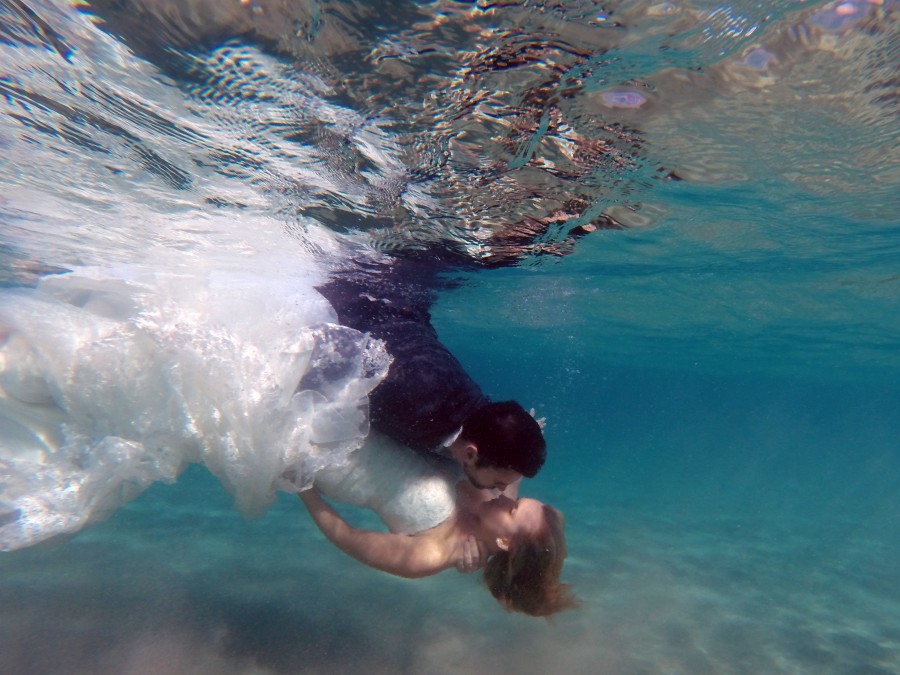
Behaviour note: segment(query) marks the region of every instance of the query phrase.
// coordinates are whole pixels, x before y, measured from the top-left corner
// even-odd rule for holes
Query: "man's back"
[[[432,450],[461,426],[465,418],[477,407],[488,402],[477,383],[467,374],[461,364],[440,342],[430,322],[429,307],[433,299],[434,278],[422,279],[417,265],[392,265],[384,269],[337,277],[319,289],[336,309],[340,323],[385,341],[393,360],[386,379],[370,394],[370,419],[373,427],[404,445],[421,451]]]

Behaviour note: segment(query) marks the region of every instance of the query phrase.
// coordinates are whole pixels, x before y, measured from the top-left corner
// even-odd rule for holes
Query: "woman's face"
[[[537,533],[544,523],[543,503],[535,499],[523,498],[516,500],[501,495],[496,498],[482,504],[479,513],[482,525],[492,532],[493,536],[507,538],[519,535]]]

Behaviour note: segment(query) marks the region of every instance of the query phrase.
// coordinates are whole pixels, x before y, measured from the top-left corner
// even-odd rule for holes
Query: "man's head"
[[[460,463],[472,484],[481,489],[497,488],[501,490],[523,477],[534,477],[545,462],[546,444],[539,423],[515,401],[486,404],[478,408],[466,418],[459,437],[450,450]]]

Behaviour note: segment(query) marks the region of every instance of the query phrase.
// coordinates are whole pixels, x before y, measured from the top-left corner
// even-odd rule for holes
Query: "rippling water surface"
[[[488,604],[474,582],[444,577],[412,586],[373,576],[322,548],[286,564],[309,532],[293,503],[283,503],[263,522],[239,522],[202,475],[151,492],[123,513],[67,543],[6,555],[0,590],[7,672],[336,672],[360,666],[346,651],[353,645],[376,672],[480,672],[511,664],[522,672],[611,672],[897,672],[900,655],[900,591],[892,571],[900,550],[900,421],[895,410],[900,378],[900,37],[895,0],[739,2],[378,2],[127,0],[68,2],[0,0],[0,279],[5,286],[27,285],[73,266],[135,262],[214,269],[223,260],[254,260],[286,241],[330,267],[345,259],[386,255],[439,261],[459,282],[434,307],[439,331],[488,391],[544,406],[553,461],[532,487],[567,511],[573,574],[588,607],[553,628],[506,616]],[[339,568],[343,583],[313,592]],[[397,609],[387,620],[376,608],[392,601]],[[69,616],[62,634],[47,626]],[[778,517],[801,510],[789,526]],[[47,641],[61,647],[30,654]],[[169,548],[185,551],[174,565]]]
[[[311,250],[340,246],[462,257],[483,266],[516,264],[539,274],[512,277],[511,283],[538,305],[549,296],[589,323],[623,359],[646,354],[647,338],[664,358],[746,352],[775,367],[824,349],[843,366],[897,366],[897,121],[897,38],[893,2],[777,3],[718,6],[713,3],[381,3],[299,3],[97,2],[80,5],[6,2],[3,9],[3,253],[10,282],[76,262],[140,258],[149,245],[207,259],[223,248],[248,251],[266,247],[265,231],[286,229]],[[576,245],[568,232],[577,227],[600,230]]]

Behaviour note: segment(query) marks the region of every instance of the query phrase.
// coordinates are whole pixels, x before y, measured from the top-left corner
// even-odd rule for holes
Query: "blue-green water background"
[[[647,130],[648,159],[627,190],[612,180],[593,206],[617,206],[627,229],[595,232],[560,260],[464,274],[459,286],[442,293],[432,313],[440,336],[491,396],[517,399],[547,419],[548,463],[522,491],[557,505],[566,515],[570,557],[564,573],[584,604],[549,623],[504,613],[476,579],[451,572],[417,582],[395,579],[360,566],[321,540],[294,499],[285,495],[261,520],[242,519],[219,483],[200,467],[192,467],[173,485],[156,485],[108,519],[73,536],[0,557],[0,671],[14,673],[488,673],[894,673],[900,671],[900,301],[896,109],[859,94],[877,89],[879,71],[896,72],[897,44],[894,18],[815,36],[814,12],[833,10],[837,3],[785,3],[721,9],[699,3],[682,7],[705,11],[714,29],[671,28],[691,49],[664,50],[653,19],[634,20],[639,38],[616,51],[622,82],[647,81],[653,107],[630,122]],[[285,202],[298,198],[279,176],[262,180],[239,162],[227,166],[243,185],[234,189],[200,161],[191,166],[150,123],[148,143],[194,177],[194,187],[184,192],[141,172],[127,151],[112,153],[110,178],[81,144],[85,159],[70,158],[72,140],[63,134],[4,162],[6,250],[4,276],[18,282],[30,265],[124,257],[145,240],[123,235],[110,197],[75,198],[67,220],[51,213],[41,199],[71,200],[73,191],[45,168],[45,153],[85,185],[128,186],[149,238],[168,236],[165,214],[209,213],[209,193],[249,202],[226,213],[236,221],[263,213],[284,224]],[[762,43],[782,60],[742,90],[712,78],[681,98],[667,68],[703,71],[740,58]],[[681,170],[690,181],[652,181],[656,164]],[[93,239],[80,218],[93,208],[107,227]],[[208,102],[207,121],[237,105],[225,96]],[[367,207],[327,201],[327,206],[367,218]],[[0,140],[28,135],[8,116]],[[196,244],[204,252],[203,231],[171,231]],[[163,96],[131,68],[146,97]],[[267,198],[245,199],[261,182]],[[765,14],[758,31],[745,28]]]
[[[897,387],[889,378],[845,382],[609,364],[558,348],[558,341],[508,336],[487,346],[465,330],[445,329],[456,310],[449,299],[437,311],[446,340],[492,393],[530,399],[548,420],[549,462],[524,491],[558,505],[567,515],[570,556],[565,575],[583,599],[583,608],[548,622],[505,614],[473,578],[451,573],[420,581],[395,580],[343,557],[315,533],[293,499],[285,495],[262,520],[247,521],[237,514],[221,486],[202,469],[192,469],[173,486],[157,486],[112,517],[67,541],[6,555],[3,582],[4,658],[22,672],[341,672],[362,667],[377,672],[482,672],[510,666],[522,672],[847,672],[888,673],[896,671],[900,598],[896,572],[900,561]]]

